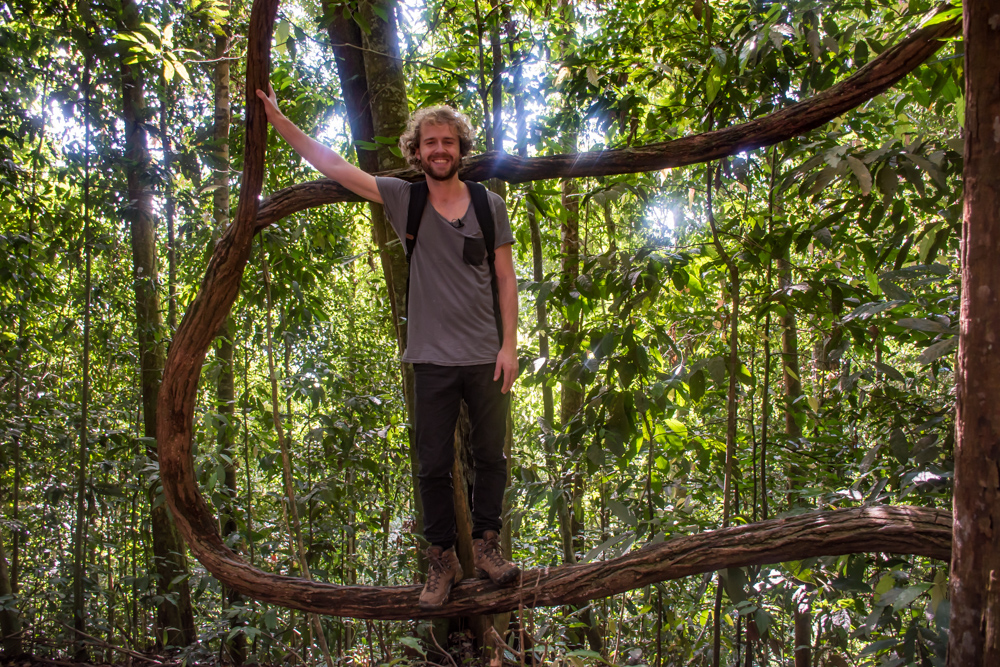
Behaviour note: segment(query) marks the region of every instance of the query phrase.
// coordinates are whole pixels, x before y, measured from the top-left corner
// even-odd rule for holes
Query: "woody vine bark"
[[[276,0],[255,0],[248,39],[246,144],[240,200],[235,219],[216,247],[200,291],[175,334],[160,391],[158,433],[161,475],[168,503],[197,558],[224,583],[258,599],[312,612],[368,618],[410,618],[420,615],[416,603],[419,588],[343,587],[265,573],[249,565],[225,546],[218,533],[216,519],[196,487],[191,450],[192,422],[199,375],[206,351],[233,304],[249,254],[255,228],[261,227],[257,203],[261,189],[267,125],[260,102],[251,94],[268,83],[270,36],[276,9]],[[487,583],[465,583],[457,588],[454,600],[437,613],[442,616],[497,612],[521,606],[571,604],[636,588],[657,581],[726,568],[830,555],[872,551],[946,558],[950,552],[950,522],[937,510],[896,507],[823,512],[680,538],[614,560],[526,573],[523,588],[498,590]],[[611,160],[611,169],[639,171],[649,168],[643,157],[699,162],[753,146],[766,145],[816,126],[834,108],[838,114],[888,86],[937,49],[936,39],[955,27],[940,23],[888,51],[894,57],[880,63],[896,73],[887,80],[883,69],[868,67],[864,76],[805,103],[738,127],[735,135],[706,134],[657,147],[634,151],[630,167]],[[596,162],[581,158],[576,166],[545,175],[587,175]],[[796,107],[808,117],[806,122],[790,122]],[[532,177],[531,169],[511,176],[522,179]],[[555,164],[572,160],[574,156],[561,156]]]

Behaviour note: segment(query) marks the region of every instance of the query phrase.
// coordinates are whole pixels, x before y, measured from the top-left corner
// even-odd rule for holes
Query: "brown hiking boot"
[[[480,578],[490,578],[496,585],[505,586],[514,582],[520,574],[520,570],[518,566],[506,560],[503,556],[499,541],[499,535],[494,531],[485,531],[482,539],[473,540],[474,565],[477,569],[477,573]]]
[[[454,547],[445,550],[438,546],[431,546],[425,551],[429,562],[427,580],[419,598],[419,608],[429,611],[439,609],[447,602],[452,586],[463,579],[463,570]]]

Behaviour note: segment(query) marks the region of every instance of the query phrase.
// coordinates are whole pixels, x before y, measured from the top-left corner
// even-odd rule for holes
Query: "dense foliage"
[[[555,180],[506,188],[521,288],[521,378],[515,389],[509,522],[515,555],[527,568],[609,558],[652,541],[812,509],[894,502],[950,508],[962,152],[962,44],[956,39],[891,90],[812,132],[776,146],[693,167],[579,181],[573,189]],[[19,616],[25,650],[48,656],[76,652],[71,584],[83,576],[87,633],[108,644],[140,650],[163,646],[156,608],[178,602],[156,586],[150,509],[163,502],[155,457],[143,430],[128,193],[120,59],[131,60],[147,75],[142,118],[154,160],[143,176],[155,192],[163,344],[171,339],[168,307],[182,314],[196,291],[222,222],[212,217],[214,35],[232,32],[231,196],[238,196],[243,95],[240,71],[248,6],[197,0],[184,6],[143,2],[137,24],[122,22],[122,3],[0,2],[0,222],[0,390],[2,543],[11,591],[0,602]],[[260,568],[299,574],[273,410],[280,412],[290,443],[294,490],[312,577],[338,583],[404,584],[419,580],[407,419],[390,304],[365,204],[340,204],[293,215],[261,233],[233,318],[235,411],[221,411],[216,386],[226,363],[209,356],[195,432],[199,484],[218,509],[235,506],[236,528],[225,540]],[[663,141],[757,118],[832,86],[901,38],[933,8],[931,2],[731,3],[651,1],[567,3],[448,1],[395,4],[410,107],[453,103],[510,153],[517,152],[520,106],[528,155],[594,150]],[[814,665],[943,665],[948,616],[946,567],[940,562],[871,554],[745,568],[647,587],[579,609],[525,609],[507,643],[570,664],[712,664],[716,579],[721,585],[721,657],[725,664],[791,663],[794,615],[808,611]],[[355,155],[325,26],[336,12],[372,30],[355,3],[292,2],[282,7],[275,36],[274,84],[286,115],[352,159]],[[210,661],[239,634],[246,638],[249,661],[321,660],[305,615],[226,597],[218,582],[192,560],[189,576],[198,640],[183,649],[191,660]],[[337,665],[415,661],[433,646],[426,624],[326,618],[321,623]],[[266,190],[316,177],[278,138],[271,137]],[[579,394],[578,409],[544,418],[544,388]],[[489,88],[494,67],[501,72],[503,124],[494,129]],[[542,276],[534,278],[530,218],[540,226]],[[73,572],[73,532],[82,522],[85,571]],[[271,405],[269,354],[280,382],[279,406]],[[176,233],[167,237],[167,193],[176,205]],[[578,230],[579,260],[567,261],[570,230]],[[723,499],[729,444],[733,499]],[[77,513],[76,475],[84,475],[83,513]],[[89,348],[89,390],[84,398],[84,340]],[[80,469],[81,427],[87,435],[86,466]],[[220,456],[220,431],[236,442]],[[548,360],[538,352],[542,335],[552,347]],[[538,325],[536,304],[547,307],[545,326]]]

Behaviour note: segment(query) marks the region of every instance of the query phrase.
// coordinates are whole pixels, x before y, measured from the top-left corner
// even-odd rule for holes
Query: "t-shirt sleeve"
[[[385,212],[389,221],[401,242],[405,238],[410,191],[410,184],[406,181],[392,177],[376,177],[376,184],[383,201]]]
[[[492,192],[489,192],[489,200],[494,219],[495,233],[495,248],[508,244],[514,243],[514,238],[505,203],[501,197]]]

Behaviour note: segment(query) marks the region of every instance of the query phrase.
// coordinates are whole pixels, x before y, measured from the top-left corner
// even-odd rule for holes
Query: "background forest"
[[[119,660],[174,648],[190,662],[417,664],[449,643],[457,662],[496,625],[512,664],[751,665],[944,665],[949,614],[947,565],[933,559],[875,554],[817,558],[667,581],[578,606],[540,608],[449,624],[313,616],[257,602],[224,587],[187,553],[164,503],[156,452],[156,399],[165,353],[234,209],[241,179],[248,5],[228,1],[1,1],[0,6],[0,430],[0,609],[6,654]],[[635,174],[488,184],[508,201],[520,287],[520,378],[514,391],[506,539],[525,568],[604,560],[677,536],[813,510],[889,503],[951,509],[964,91],[960,35],[882,94],[794,139],[699,165]],[[279,7],[271,77],[285,115],[370,172],[403,166],[395,144],[409,110],[447,102],[469,115],[480,134],[478,150],[537,157],[652,144],[756,119],[831,88],[928,20],[929,0],[812,2],[432,0],[425,3],[291,0]],[[396,322],[401,252],[377,206],[341,203],[290,214],[260,232],[235,306],[202,373],[194,437],[196,476],[227,544],[261,569],[343,584],[402,585],[420,580],[420,508],[415,505],[401,331]],[[272,134],[267,154],[265,195],[318,176]]]

